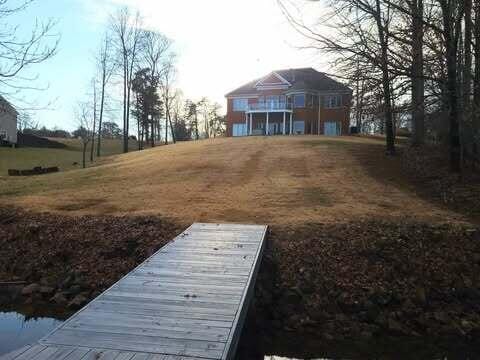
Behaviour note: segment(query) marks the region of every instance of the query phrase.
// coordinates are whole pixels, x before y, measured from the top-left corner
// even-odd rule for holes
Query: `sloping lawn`
[[[399,158],[384,157],[382,141],[376,139],[349,137],[330,138],[301,136],[297,137],[261,137],[218,139],[183,143],[112,157],[101,166],[30,178],[0,178],[0,197],[7,197],[9,202],[27,208],[74,214],[156,214],[179,220],[186,223],[196,221],[227,221],[278,224],[299,224],[313,221],[330,222],[346,221],[351,218],[369,218],[373,216],[410,216],[419,219],[461,219],[459,215],[452,213],[418,197],[415,189],[402,175]]]
[[[9,169],[27,169],[39,166],[45,167],[58,166],[61,171],[79,168],[82,166],[82,144],[80,140],[76,139],[70,139],[52,138],[51,140],[64,143],[68,146],[63,149],[24,147],[13,149],[9,147],[0,147],[0,176],[6,176]],[[115,140],[105,139],[102,144],[102,156],[108,156],[122,153],[122,144],[121,140]],[[137,142],[131,140],[129,146],[131,151],[137,150]],[[89,162],[90,157],[90,145],[89,143],[87,154],[87,166],[93,165]]]

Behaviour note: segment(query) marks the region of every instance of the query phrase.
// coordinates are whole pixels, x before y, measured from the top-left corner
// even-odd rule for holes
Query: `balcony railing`
[[[284,102],[261,102],[257,103],[253,103],[248,105],[247,111],[281,111],[290,110],[292,109],[292,105],[288,103]]]

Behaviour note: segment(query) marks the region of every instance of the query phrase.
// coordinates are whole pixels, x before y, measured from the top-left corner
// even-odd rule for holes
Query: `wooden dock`
[[[3,356],[1,360],[171,360],[216,359],[233,359],[248,308],[264,247],[267,227],[255,225],[195,223],[169,243],[74,315],[39,342]]]

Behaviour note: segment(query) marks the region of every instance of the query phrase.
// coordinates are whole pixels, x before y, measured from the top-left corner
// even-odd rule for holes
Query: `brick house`
[[[227,94],[227,136],[309,134],[328,135],[332,136],[348,134],[350,125],[350,107],[352,95],[352,90],[324,74],[312,68],[300,68],[274,71],[264,77],[250,82]]]

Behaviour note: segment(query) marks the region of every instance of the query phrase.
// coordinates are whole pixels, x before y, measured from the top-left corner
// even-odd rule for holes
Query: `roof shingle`
[[[351,92],[350,88],[326,75],[325,73],[319,72],[312,68],[299,68],[295,69],[286,69],[274,71],[276,73],[293,85],[286,91],[304,90],[323,91],[346,92]],[[258,95],[262,94],[262,90],[258,90],[255,86],[263,77],[249,82],[225,95],[227,97],[241,95]]]

